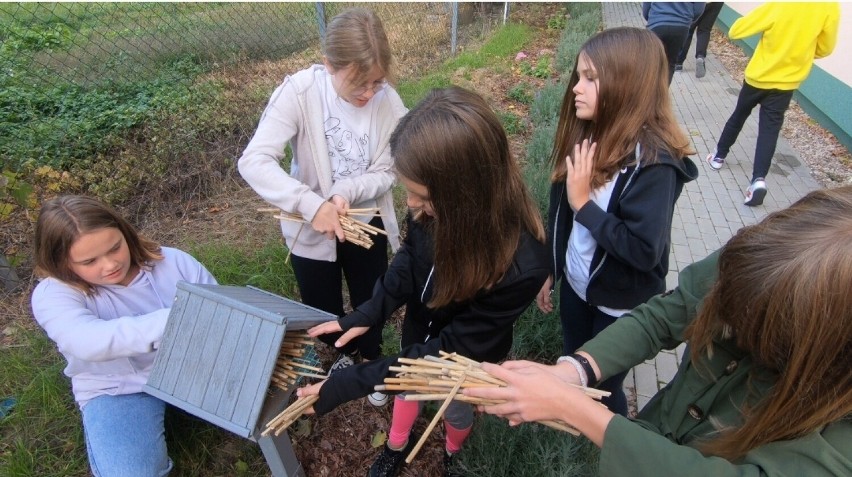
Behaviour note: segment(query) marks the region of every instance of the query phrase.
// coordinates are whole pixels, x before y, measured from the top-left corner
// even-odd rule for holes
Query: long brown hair
[[[852,413],[852,302],[852,186],[813,191],[786,209],[770,214],[758,224],[741,229],[723,248],[719,258],[719,279],[686,334],[691,346],[691,357],[696,363],[713,352],[713,340],[730,335],[739,348],[749,353],[758,368],[778,377],[768,395],[745,405],[742,425],[705,442],[702,449],[705,453],[734,460],[743,456],[750,450],[770,442],[802,437]]]
[[[351,65],[355,66],[355,75],[349,80],[354,84],[361,82],[374,66],[378,67],[387,81],[393,83],[392,65],[393,61],[391,50],[382,22],[376,14],[370,10],[363,8],[350,8],[336,15],[329,23],[327,27],[323,44],[323,54],[331,67],[337,70],[345,69]]]
[[[96,199],[77,195],[64,195],[48,201],[41,208],[35,229],[34,251],[36,275],[42,277],[53,277],[78,288],[87,294],[92,294],[96,291],[92,285],[79,278],[71,269],[68,262],[70,248],[81,235],[107,228],[116,228],[121,232],[128,246],[132,264],[138,267],[149,265],[153,261],[162,260],[160,245],[139,235],[134,227],[110,206]]]
[[[566,176],[565,157],[573,154],[574,146],[589,138],[598,144],[591,184],[594,189],[600,187],[625,165],[625,161],[635,149],[637,142],[642,144],[640,162],[655,163],[657,151],[666,151],[676,160],[696,152],[691,149],[689,138],[678,125],[672,109],[669,93],[667,60],[660,40],[651,32],[645,29],[626,27],[605,30],[593,36],[581,47],[561,106],[554,147],[550,159],[553,166],[552,181],[563,181]],[[596,69],[599,82],[594,120],[577,119],[574,88],[579,81],[578,64],[581,56],[585,56]]]
[[[478,291],[493,286],[506,273],[518,246],[522,231],[526,230],[539,241],[544,242],[544,230],[540,215],[523,181],[519,166],[510,153],[509,144],[503,127],[485,100],[475,93],[458,87],[432,91],[400,121],[389,141],[397,174],[427,188],[435,214],[435,219],[424,217],[434,236],[435,291],[428,306],[437,307],[472,298]]]

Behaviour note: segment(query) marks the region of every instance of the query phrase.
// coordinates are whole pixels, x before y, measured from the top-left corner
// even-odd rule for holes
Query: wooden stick
[[[443,414],[450,403],[456,395],[465,379],[464,374],[461,377],[433,418],[429,425],[414,448],[406,459],[406,463],[410,464],[416,456],[419,451]]]

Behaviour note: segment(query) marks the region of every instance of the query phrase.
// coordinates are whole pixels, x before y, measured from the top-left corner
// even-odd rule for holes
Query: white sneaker
[[[710,165],[712,169],[717,170],[721,169],[725,162],[725,160],[716,156],[716,152],[707,156],[706,161]]]
[[[746,192],[744,204],[748,206],[757,206],[762,204],[767,192],[765,181],[761,178],[757,178],[749,187]]]
[[[696,58],[696,69],[695,74],[696,78],[700,78],[704,77],[706,73],[705,58],[701,57],[697,57],[699,58]]]
[[[351,355],[344,353],[340,353],[340,354],[333,364],[330,367],[329,372],[329,376],[340,370],[350,367],[354,365],[358,355]]]
[[[389,402],[390,398],[388,395],[381,392],[375,392],[368,395],[368,400],[370,404],[376,407],[383,407]]]

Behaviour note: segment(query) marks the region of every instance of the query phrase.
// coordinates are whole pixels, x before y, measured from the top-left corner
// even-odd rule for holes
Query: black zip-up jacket
[[[672,217],[674,205],[686,182],[694,180],[698,175],[698,167],[688,158],[677,161],[661,150],[658,154],[658,161],[652,164],[635,164],[636,152],[624,161],[626,165],[618,175],[607,210],[603,210],[590,199],[575,215],[568,202],[565,181],[554,183],[551,188],[548,221],[548,241],[554,285],[560,279],[564,279],[565,256],[574,219],[589,230],[597,244],[591,264],[589,284],[586,291],[586,298],[589,305],[621,309],[630,309],[644,302],[652,296],[665,291],[665,279],[668,269]]]
[[[377,282],[371,299],[359,306],[357,310],[339,320],[344,331],[356,326],[370,326],[388,317],[403,304],[407,305],[402,338],[402,349],[399,355],[377,359],[341,370],[333,374],[321,388],[320,398],[313,408],[321,415],[348,401],[367,395],[390,374],[389,367],[397,365],[397,357],[419,358],[428,355],[438,355],[439,350],[457,353],[478,361],[498,362],[506,357],[511,347],[515,322],[535,298],[549,274],[548,254],[546,246],[528,233],[523,232],[511,264],[503,277],[492,288],[478,292],[474,298],[462,303],[455,303],[436,309],[425,307],[431,298],[434,287],[432,272],[433,262],[433,241],[429,232],[409,216],[406,220],[408,233],[401,248],[394,257],[385,275]]]

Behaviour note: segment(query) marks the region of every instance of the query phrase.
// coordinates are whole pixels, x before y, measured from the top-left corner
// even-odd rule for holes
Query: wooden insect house
[[[295,378],[283,385],[276,367],[280,354],[286,354],[281,344],[288,345],[285,334],[304,335],[303,330],[320,323],[336,319],[333,315],[253,287],[191,284],[180,282],[154,368],[144,389],[148,393],[209,422],[258,443],[274,477],[304,476],[304,471],[295,456],[288,435],[261,435],[263,425],[285,408],[295,385]],[[317,363],[316,354],[311,346],[303,361]]]

